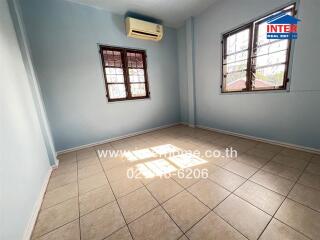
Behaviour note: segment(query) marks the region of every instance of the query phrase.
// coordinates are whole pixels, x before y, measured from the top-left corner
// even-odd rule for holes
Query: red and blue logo
[[[267,39],[297,39],[298,35],[297,31],[298,29],[297,23],[302,20],[300,20],[294,17],[289,15],[286,13],[281,13],[277,15],[272,17],[267,20]]]

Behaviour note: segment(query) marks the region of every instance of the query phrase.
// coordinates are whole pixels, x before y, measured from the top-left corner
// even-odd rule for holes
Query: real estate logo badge
[[[300,20],[294,17],[289,15],[286,13],[281,13],[277,15],[272,17],[267,20],[267,39],[297,39],[298,35],[297,30],[298,29],[297,24]]]

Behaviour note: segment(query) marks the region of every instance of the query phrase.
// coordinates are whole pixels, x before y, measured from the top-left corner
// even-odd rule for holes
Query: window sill
[[[107,99],[107,104],[111,104],[124,103],[128,103],[132,102],[133,103],[139,101],[146,101],[151,100],[151,99],[150,95],[149,97],[143,98],[129,99],[119,100],[115,100],[111,101]]]
[[[221,90],[219,95],[226,95],[243,94],[260,94],[273,93],[271,94],[278,93],[286,93],[290,92],[290,91],[289,87],[288,89],[280,89],[268,90],[264,90],[248,91],[239,91],[227,92],[223,92]]]

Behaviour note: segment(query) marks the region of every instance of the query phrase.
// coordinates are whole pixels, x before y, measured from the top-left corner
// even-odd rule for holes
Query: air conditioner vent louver
[[[163,35],[163,27],[162,25],[149,22],[140,20],[138,19],[127,17],[126,20],[126,28],[127,36],[146,40],[160,41],[162,39]]]

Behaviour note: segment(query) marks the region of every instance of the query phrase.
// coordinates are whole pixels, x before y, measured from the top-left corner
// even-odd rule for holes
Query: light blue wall
[[[61,0],[31,0],[29,1],[20,1],[23,15],[30,43],[31,50],[40,84],[42,90],[56,149],[62,150],[111,138],[138,131],[178,122],[180,119],[178,75],[177,40],[176,29],[165,28],[164,38],[160,43],[127,38],[125,34],[123,16],[115,15],[102,10]],[[148,72],[151,96],[151,100],[143,100],[108,103],[105,96],[105,87],[97,43],[136,48],[146,49],[148,58]]]
[[[301,1],[299,12],[299,17],[302,21],[299,27],[299,37],[295,45],[290,92],[238,94],[220,94],[221,68],[221,34],[254,18],[289,2],[285,0],[223,0],[214,4],[202,14],[195,18],[195,67],[196,89],[196,112],[197,124],[268,139],[320,149],[320,110],[319,106],[320,100],[319,60],[320,52],[319,44],[320,40],[320,20],[319,16],[320,8],[320,2],[316,0]]]
[[[187,62],[186,41],[186,25],[184,24],[183,26],[179,28],[177,32],[177,36],[178,44],[177,43],[178,51],[178,60],[179,76],[179,80],[180,102],[180,116],[181,120],[184,124],[189,122],[188,109],[188,100],[189,102],[188,93],[188,89],[187,68]]]
[[[194,126],[196,121],[195,117],[195,87],[194,64],[194,34],[193,17],[187,19],[183,25],[177,30],[178,40],[178,55],[179,77],[180,105],[180,111],[181,113],[180,118],[182,122],[191,126]]]
[[[6,0],[0,0],[0,64],[1,68],[0,75],[1,86],[0,103],[0,193],[0,239],[18,240],[22,239],[26,228],[34,210],[35,204],[38,199],[41,188],[50,168],[48,154],[42,133],[36,107],[35,101],[33,97],[32,89],[19,47],[17,38],[9,12],[8,6]]]
[[[38,81],[36,73],[34,67],[30,50],[29,42],[26,34],[25,29],[24,23],[21,14],[21,9],[18,0],[12,0],[8,2],[10,11],[13,22],[17,36],[22,56],[23,62],[24,62],[31,89],[37,112],[41,128],[51,165],[57,165],[56,153],[53,141],[50,127],[48,122],[46,110],[44,106],[43,100]]]

